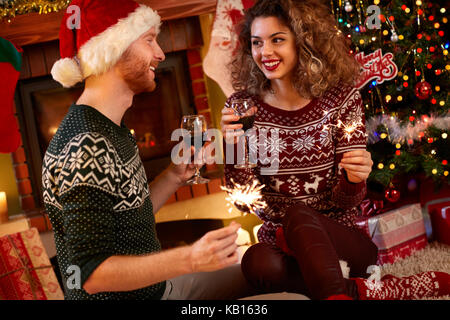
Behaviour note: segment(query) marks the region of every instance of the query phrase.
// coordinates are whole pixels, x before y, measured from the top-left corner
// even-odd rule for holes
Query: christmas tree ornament
[[[400,198],[400,191],[396,190],[392,183],[391,185],[385,190],[385,197],[388,201],[393,203],[397,202]]]
[[[395,30],[390,31],[392,32],[391,38],[390,38],[392,42],[398,42],[399,40],[399,38]]]
[[[431,96],[432,92],[432,88],[430,84],[427,82],[423,80],[415,85],[415,94],[419,99],[423,100],[427,99]]]
[[[347,2],[346,0],[344,8],[346,12],[351,12],[353,9],[353,7],[348,0]]]
[[[17,121],[14,115],[14,95],[22,64],[22,60],[21,49],[19,50],[10,42],[0,37],[0,122],[0,153],[8,153],[16,151],[20,144],[20,136]]]

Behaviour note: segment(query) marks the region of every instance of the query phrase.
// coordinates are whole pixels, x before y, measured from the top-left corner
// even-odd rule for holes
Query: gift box
[[[378,259],[377,264],[381,265],[385,263],[393,263],[399,258],[403,258],[408,256],[413,252],[421,249],[425,247],[427,243],[427,237],[421,207],[419,203],[415,204],[407,205],[400,208],[394,209],[378,215],[366,217],[362,217],[357,221],[357,225],[366,232],[379,249],[378,254]]]
[[[37,229],[33,228],[25,231],[0,237],[0,300],[63,300],[64,296],[42,242]]]
[[[442,202],[432,203],[427,206],[431,222],[433,233],[433,240],[449,245],[450,245],[450,199],[443,199]]]

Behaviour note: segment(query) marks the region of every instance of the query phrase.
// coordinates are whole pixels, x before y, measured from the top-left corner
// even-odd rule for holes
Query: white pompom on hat
[[[148,6],[141,5],[131,0],[73,0],[63,18],[60,31],[60,51],[61,59],[54,64],[51,73],[54,79],[66,87],[71,87],[92,75],[99,75],[109,70],[120,58],[129,46],[143,34],[154,27],[157,34],[160,30],[161,20],[159,15]],[[74,18],[74,14],[79,14],[78,26]],[[69,10],[76,7],[75,11]]]

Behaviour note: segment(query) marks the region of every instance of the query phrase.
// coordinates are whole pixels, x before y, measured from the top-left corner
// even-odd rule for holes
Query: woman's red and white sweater
[[[354,184],[348,181],[344,169],[339,169],[338,165],[344,153],[359,149],[366,149],[365,119],[360,92],[356,89],[345,86],[330,89],[322,97],[313,99],[307,106],[295,111],[287,111],[276,108],[262,101],[261,97],[251,96],[255,103],[258,108],[254,125],[257,134],[250,137],[249,148],[258,155],[263,150],[273,157],[269,163],[267,159],[258,159],[258,167],[254,169],[235,169],[233,164],[225,164],[225,174],[227,186],[232,187],[231,179],[240,184],[247,184],[255,177],[265,186],[262,191],[263,199],[268,204],[264,210],[260,210],[256,213],[264,222],[258,233],[259,241],[276,245],[276,231],[281,225],[281,221],[287,208],[297,203],[301,202],[349,227],[355,227],[355,219],[358,213],[357,207],[366,195],[366,182]],[[238,92],[227,98],[226,106],[230,107],[232,99],[250,97],[247,92]],[[278,170],[271,170],[267,168],[277,160]],[[225,147],[225,159],[227,152]]]

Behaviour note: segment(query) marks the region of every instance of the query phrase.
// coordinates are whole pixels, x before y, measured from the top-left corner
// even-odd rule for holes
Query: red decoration
[[[398,71],[398,67],[393,60],[393,53],[387,53],[383,55],[381,48],[380,48],[375,51],[367,55],[363,52],[358,53],[355,57],[360,64],[362,69],[361,78],[356,84],[356,88],[360,89],[364,86],[371,81],[376,80],[377,84],[381,84],[385,81],[394,79],[397,75]]]
[[[429,213],[430,218],[432,226],[433,234],[434,239],[440,242],[445,244],[450,245],[450,202],[446,201],[435,205],[433,209]]]
[[[422,48],[418,48],[417,51],[418,53],[422,53]]]
[[[425,81],[421,81],[415,85],[415,94],[419,99],[424,100],[429,98],[432,92],[432,88],[430,84],[429,83]]]
[[[448,161],[447,160],[443,160],[442,163],[443,165],[447,165],[448,163]]]
[[[21,57],[22,49],[18,49],[10,42],[0,37],[0,98],[0,153],[8,153],[16,151],[20,144],[20,135],[14,110],[14,96],[17,84],[20,74],[20,67],[21,63],[17,63]]]
[[[388,187],[385,191],[385,197],[388,201],[393,203],[398,201],[400,198],[400,192],[397,190],[392,186],[393,187]]]

